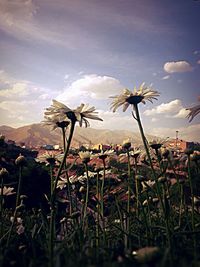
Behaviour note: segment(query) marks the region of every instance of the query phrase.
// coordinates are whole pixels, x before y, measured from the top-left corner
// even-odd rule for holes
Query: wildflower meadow
[[[171,149],[167,148],[165,139],[157,138],[148,140],[145,134],[145,130],[140,113],[140,105],[157,100],[159,92],[143,84],[132,91],[126,89],[119,95],[111,97],[111,110],[114,112],[122,107],[123,111],[130,112],[134,123],[138,125],[142,145],[138,147],[129,140],[124,140],[120,149],[106,149],[102,150],[82,149],[72,149],[71,146],[77,124],[81,127],[89,127],[89,120],[95,120],[102,121],[94,107],[84,104],[72,109],[56,100],[52,100],[52,105],[45,110],[43,125],[53,130],[58,129],[63,143],[62,150],[59,154],[54,154],[50,151],[34,159],[26,154],[24,150],[9,150],[5,142],[5,137],[1,136],[0,145],[1,160],[0,169],[0,266],[42,267],[83,266],[157,266],[161,267],[174,266],[200,266],[200,149],[189,148],[184,151],[179,151],[175,148]],[[189,112],[188,118],[190,122],[200,112],[200,105],[188,108]]]

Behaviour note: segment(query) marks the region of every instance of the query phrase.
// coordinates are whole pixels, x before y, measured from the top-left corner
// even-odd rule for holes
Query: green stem
[[[191,193],[192,209],[192,219],[191,217],[192,221],[192,230],[194,233],[195,229],[195,225],[194,212],[195,214],[194,205],[194,193],[192,181],[191,168],[191,162],[190,155],[188,155],[188,175],[190,187]],[[194,250],[195,256],[196,254],[196,239],[194,235],[193,235]]]
[[[65,127],[60,128],[62,129],[63,145],[63,149],[65,152],[66,146],[66,138],[65,131]]]
[[[53,193],[51,197],[51,202],[54,203],[56,190],[57,184],[62,171],[66,160],[66,158],[68,154],[72,139],[75,127],[75,125],[76,121],[72,121],[71,124],[71,125],[68,141],[66,149],[64,153],[63,159],[59,167],[59,169],[55,179],[54,188]]]
[[[85,165],[86,175],[87,179],[86,190],[85,202],[84,209],[83,222],[87,221],[86,220],[87,212],[88,201],[89,195],[89,180],[88,171],[88,167],[87,163],[83,164]]]
[[[59,167],[59,169],[55,178],[54,186],[52,188],[50,206],[51,210],[50,223],[49,243],[49,251],[50,259],[49,263],[51,267],[53,267],[54,253],[54,246],[55,228],[55,216],[56,212],[55,201],[57,184],[62,171],[66,161],[66,157],[67,157],[72,139],[76,121],[74,119],[72,122],[71,120],[71,125],[69,137],[66,149],[64,153],[63,159]]]
[[[17,191],[16,202],[16,208],[19,204],[20,196],[21,187],[22,179],[22,166],[19,166],[19,178]]]
[[[69,213],[71,217],[72,211],[73,213],[72,203],[72,199],[71,195],[70,184],[69,177],[67,172],[66,170],[67,183],[67,190],[69,201]],[[63,144],[63,149],[65,152],[66,148],[66,129],[65,127],[61,127],[62,132]],[[66,169],[66,162],[64,162],[64,168]]]
[[[54,244],[55,228],[55,210],[56,212],[55,208],[53,208],[51,209],[50,222],[50,229],[49,233],[50,231],[49,244],[49,254],[50,258],[49,262],[49,266],[52,267],[54,266]]]
[[[168,237],[168,241],[170,239],[169,232],[170,234],[169,224],[167,223],[167,219],[168,220],[166,216],[165,207],[164,205],[161,191],[157,176],[154,169],[152,160],[150,154],[147,140],[145,136],[143,128],[140,117],[138,106],[136,103],[134,106],[134,108],[136,116],[136,118],[139,128],[143,143],[145,149],[150,165],[152,173],[154,180],[155,180],[158,197],[161,204],[162,209],[164,217],[165,217],[166,228]],[[169,242],[169,246],[171,246],[171,242]]]
[[[98,249],[99,245],[99,224],[100,220],[99,215],[100,217],[99,202],[99,172],[97,171],[96,187],[97,203],[97,216],[96,231],[96,246]]]
[[[53,171],[53,167],[51,163],[49,167],[50,171],[50,178],[51,184],[50,193],[52,197],[53,192],[54,182]]]
[[[103,232],[103,238],[105,243],[105,227],[104,212],[104,201],[103,203],[104,199],[103,200],[104,196],[104,191],[105,175],[105,171],[106,167],[105,163],[105,159],[102,159],[103,163],[103,174],[101,186],[101,201],[100,199],[101,213],[102,222]]]
[[[139,216],[139,189],[138,185],[137,172],[137,160],[135,157],[135,187],[136,201],[136,214],[138,218]]]
[[[127,207],[126,223],[126,230],[128,234],[127,244],[128,248],[130,244],[129,240],[130,232],[130,206],[131,190],[130,180],[131,176],[131,171],[130,156],[129,151],[127,151],[128,161],[128,188],[127,187],[128,191]]]
[[[150,164],[151,170],[155,181],[156,180],[157,180],[156,174],[154,169],[152,161],[149,150],[146,138],[144,132],[140,117],[139,111],[138,109],[138,105],[136,105],[138,104],[134,105],[135,113],[136,113],[136,117],[139,128],[143,143],[145,150]]]
[[[128,163],[128,182],[127,180],[128,184],[128,189],[127,187],[128,191],[128,195],[127,208],[128,217],[129,217],[130,209],[130,195],[131,197],[130,192],[131,194],[130,190],[131,192],[130,181],[131,171],[130,160],[130,156],[129,151],[127,151]]]
[[[3,190],[4,184],[3,177],[1,181],[1,185],[0,200],[0,237],[2,237],[3,231],[3,222],[2,218],[3,212],[3,196],[4,198],[3,194]]]

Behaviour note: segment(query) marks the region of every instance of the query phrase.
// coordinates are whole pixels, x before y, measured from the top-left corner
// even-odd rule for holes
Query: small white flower
[[[110,97],[114,99],[112,103],[111,104],[111,108],[113,111],[114,112],[121,106],[123,106],[123,112],[125,112],[129,106],[130,105],[136,105],[141,102],[144,104],[147,103],[144,101],[148,101],[152,102],[153,99],[157,100],[157,98],[160,94],[156,91],[151,89],[151,87],[147,87],[144,83],[139,87],[138,91],[135,87],[133,92],[132,92],[128,89],[124,89],[123,93],[120,95]]]
[[[60,120],[65,120],[67,119],[74,122],[78,121],[81,128],[84,123],[86,128],[89,126],[89,123],[87,119],[90,119],[102,121],[102,119],[97,116],[97,112],[95,111],[95,107],[91,107],[87,104],[83,104],[83,103],[75,109],[71,109],[62,103],[56,100],[52,100],[53,104],[48,108],[46,110],[45,115],[49,117],[50,116],[55,116],[60,118]]]
[[[107,150],[103,151],[103,150],[99,153],[92,154],[92,158],[98,158],[103,160],[104,159],[108,157],[108,156],[112,156],[115,155],[115,151],[111,149],[109,150]]]
[[[3,193],[3,196],[7,196],[12,195],[17,193],[12,191],[15,189],[12,187],[8,187],[4,186],[3,188],[3,192],[2,193],[2,188],[0,188],[0,194]]]
[[[87,151],[80,151],[79,154],[79,156],[83,163],[88,163],[91,159],[91,152]]]
[[[54,130],[57,128],[67,128],[67,127],[70,123],[70,121],[66,119],[67,120],[61,120],[63,119],[58,116],[60,115],[49,115],[47,116],[48,115],[44,116],[44,119],[46,120],[42,121],[43,126],[44,125],[49,126],[51,126],[53,131]]]
[[[193,107],[185,109],[189,111],[189,115],[188,113],[187,117],[189,120],[190,123],[196,115],[200,113],[200,104],[197,105]],[[200,95],[198,98],[199,102],[200,100]]]

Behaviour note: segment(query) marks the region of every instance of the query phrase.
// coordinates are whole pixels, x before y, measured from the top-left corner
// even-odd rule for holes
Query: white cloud
[[[49,105],[49,99],[53,97],[54,92],[52,92],[29,81],[23,80],[17,80],[12,77],[7,73],[1,69],[0,74],[0,115],[1,113],[0,121],[0,125],[5,124],[10,125],[15,127],[21,126],[25,124],[37,122],[42,119],[42,114],[44,110],[44,105],[47,106]]]
[[[3,97],[9,98],[10,97],[17,97],[24,96],[28,95],[28,92],[27,83],[23,82],[18,82],[14,84],[13,85],[12,87],[8,89],[4,89],[0,90],[0,96]]]
[[[167,75],[163,77],[162,80],[166,80],[170,78],[170,75]]]
[[[9,75],[8,74],[8,73],[3,70],[0,70],[0,83],[7,85],[11,85],[17,81]]]
[[[184,108],[180,109],[178,113],[174,115],[174,118],[186,118],[187,114],[188,116],[189,111]]]
[[[181,108],[182,110],[182,105],[181,100],[177,99],[167,103],[163,103],[156,107],[155,108],[144,111],[144,115],[149,116],[155,115],[158,114],[169,114],[167,115],[174,113],[176,113],[180,111]]]
[[[138,130],[137,125],[134,121],[132,117],[133,116],[123,114],[122,116],[119,112],[114,113],[110,111],[106,111],[100,110],[98,112],[99,117],[103,119],[103,121],[90,121],[91,127],[99,129],[103,129],[120,130],[127,130],[136,131]]]
[[[174,138],[177,130],[179,131],[179,138],[185,140],[185,141],[189,141],[200,142],[200,138],[199,134],[200,130],[200,124],[194,124],[196,125],[191,125],[184,127],[172,128],[168,128],[160,127],[147,129],[147,132],[149,132],[149,134],[154,135],[161,137],[167,137]]]
[[[43,117],[43,110],[42,105],[40,102],[39,104],[37,100],[31,100],[27,101],[4,101],[0,102],[0,110],[1,116],[0,121],[0,125],[6,124],[15,127],[19,127],[24,125],[27,124],[35,123],[41,121]]]
[[[60,101],[68,101],[73,102],[78,98],[79,100],[82,99],[84,100],[89,97],[89,98],[96,99],[105,99],[112,95],[120,92],[120,91],[123,87],[118,80],[112,77],[108,76],[101,76],[94,74],[90,74],[92,75],[85,75],[81,78],[73,82],[66,88],[65,88],[63,92],[56,97]]]
[[[152,109],[149,109],[144,111],[144,115],[148,116],[163,115],[164,115],[165,118],[186,118],[186,117],[188,114],[188,110],[185,109],[182,104],[181,100],[177,99],[167,103],[163,103]],[[157,118],[151,118],[152,122],[155,122]]]
[[[186,61],[173,61],[171,62],[166,62],[164,65],[164,70],[168,73],[173,73],[180,72],[178,73],[184,72],[188,72],[193,70],[192,66]]]
[[[154,117],[152,118],[151,119],[152,122],[157,122],[158,120],[158,119]]]

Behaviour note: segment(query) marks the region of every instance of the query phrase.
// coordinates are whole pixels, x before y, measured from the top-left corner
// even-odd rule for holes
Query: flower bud
[[[129,139],[128,139],[124,141],[123,140],[122,148],[127,150],[130,149],[131,145],[131,143]]]
[[[3,179],[7,178],[9,174],[9,172],[4,168],[3,167],[0,171],[0,178]]]
[[[24,156],[20,154],[15,161],[15,164],[19,166],[25,166],[26,164],[26,160]]]

